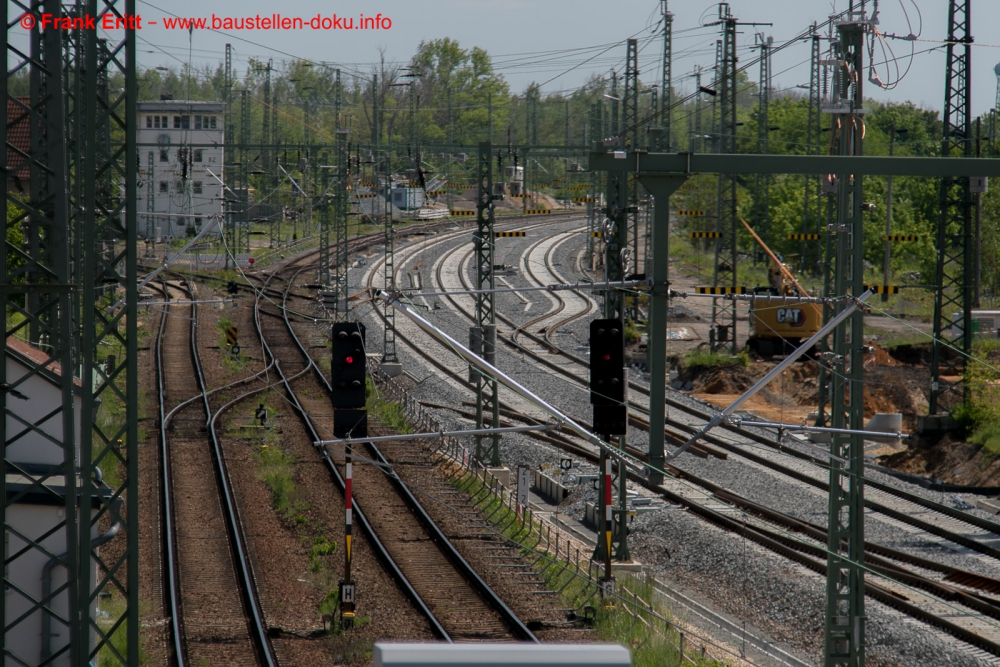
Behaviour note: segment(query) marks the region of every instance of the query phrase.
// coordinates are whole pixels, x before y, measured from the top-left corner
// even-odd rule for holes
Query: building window
[[[194,149],[193,154],[193,161],[199,163],[203,161],[203,149]]]
[[[217,120],[215,116],[211,116],[210,118],[209,116],[210,122],[210,128],[212,129],[216,129],[217,127],[216,122],[217,124]]]
[[[169,162],[169,155],[167,149],[159,149],[159,162]]]
[[[153,117],[147,115],[146,118],[146,128],[152,128],[153,126]],[[157,122],[157,126],[158,128],[158,123],[159,119],[160,118],[156,117]]]
[[[159,192],[162,193],[168,193],[169,191],[169,186],[167,181],[160,181],[159,184]]]
[[[161,116],[161,123],[160,127],[163,129],[167,129],[168,127],[168,116]]]
[[[195,124],[194,129],[202,129],[202,116],[198,115],[195,115],[194,118]]]
[[[194,181],[193,186],[193,194],[202,194],[203,190],[202,181]]]
[[[190,116],[184,115],[180,117],[181,119],[181,129],[190,129]]]
[[[173,125],[174,129],[181,129],[181,123],[180,116],[174,116],[173,119]]]

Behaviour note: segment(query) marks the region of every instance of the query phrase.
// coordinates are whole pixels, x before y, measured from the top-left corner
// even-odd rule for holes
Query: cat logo
[[[795,308],[779,308],[777,311],[777,322],[788,324],[794,327],[802,326],[805,322],[805,314],[801,309]]]

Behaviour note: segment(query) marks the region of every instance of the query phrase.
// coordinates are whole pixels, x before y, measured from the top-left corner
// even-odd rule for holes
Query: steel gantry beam
[[[89,0],[66,6],[50,0],[5,4],[7,71],[5,93],[8,115],[3,144],[6,173],[32,179],[23,196],[8,192],[7,231],[0,256],[4,279],[0,297],[8,326],[0,372],[5,418],[0,421],[4,446],[5,494],[2,515],[7,543],[4,572],[5,603],[0,614],[5,664],[130,665],[139,664],[137,441],[137,286],[136,212],[137,190],[135,32],[129,29],[111,41],[98,40],[96,31],[41,31],[41,16],[135,16],[135,3]],[[10,79],[26,74],[30,82],[28,97],[14,97]],[[24,511],[36,495],[52,509],[46,518]],[[55,405],[45,405],[36,383],[40,378],[44,387],[54,386]],[[126,88],[110,93],[106,85],[110,74],[120,75]],[[35,25],[24,36],[20,17],[31,14]],[[111,539],[119,540],[118,548],[100,553],[99,546]],[[11,130],[19,126],[30,136],[25,144]]]
[[[350,158],[346,132],[342,129],[337,133],[338,143],[335,151],[337,188],[333,208],[333,221],[336,241],[334,245],[335,259],[331,268],[334,274],[333,287],[337,295],[336,300],[335,319],[344,320],[348,317],[349,307],[348,298],[349,294],[348,273],[349,265],[348,242],[348,220],[350,189]]]
[[[972,219],[975,199],[970,190],[970,179],[966,176],[945,176],[941,179],[937,239],[936,290],[933,319],[933,341],[929,414],[951,409],[964,402],[961,378],[971,351],[974,252]],[[973,156],[973,141],[971,127],[971,0],[949,0],[948,35],[946,45],[946,79],[943,120],[942,156]],[[960,314],[957,323],[952,320],[954,312]]]
[[[222,96],[225,105],[224,118],[224,143],[222,173],[218,176],[224,180],[227,178],[226,171],[236,165],[235,146],[235,130],[233,104],[233,88],[232,51],[231,44],[227,43],[225,47]],[[234,199],[231,191],[228,193],[223,189],[225,223],[223,230],[223,238],[226,245],[231,251],[225,253],[225,269],[230,267],[230,254],[234,253],[237,241],[236,230],[236,215],[238,203]]]
[[[673,103],[672,90],[672,33],[673,15],[668,9],[668,0],[662,0],[662,14],[664,22],[664,37],[662,61],[662,66],[659,125],[662,130],[657,145],[653,146],[654,150],[670,150],[673,145],[672,137],[671,108]]]
[[[719,70],[717,75],[719,120],[717,132],[717,151],[726,154],[736,154],[737,108],[737,53],[736,34],[738,22],[736,17],[732,15],[728,3],[722,1],[719,5],[719,20],[723,33],[722,48],[719,59]],[[717,287],[732,287],[734,292],[737,285],[737,175],[729,173],[718,173],[717,217],[716,230],[719,234],[716,242],[712,284]],[[737,313],[734,305],[726,306],[713,301],[710,335],[710,345],[713,350],[726,346],[734,355],[736,351],[736,327]]]
[[[807,235],[820,235],[822,223],[821,196],[821,183],[818,175],[806,175],[804,179],[804,198],[802,228],[803,238],[800,251],[801,270],[813,273],[819,271],[823,256],[823,241],[819,239],[812,241],[807,240]],[[808,93],[808,108],[805,152],[809,155],[819,154],[819,138],[821,134],[821,88],[820,83],[821,37],[817,32],[817,27],[814,22],[810,42],[811,46],[810,65],[810,77]]]
[[[654,220],[649,327],[650,365],[650,424],[662,423],[666,378],[665,341],[666,336],[668,231],[667,205],[673,192],[692,174],[726,172],[740,174],[764,172],[772,174],[835,174],[847,190],[839,196],[851,205],[844,215],[845,232],[837,232],[838,256],[846,274],[839,287],[860,295],[863,240],[860,212],[860,176],[893,174],[931,177],[952,176],[1000,176],[1000,160],[968,158],[861,157],[857,123],[846,123],[855,126],[840,143],[846,154],[833,156],[785,155],[663,154],[608,149],[598,145],[589,157],[589,169],[608,172],[609,184],[614,173],[624,170],[634,172],[662,206],[657,206]],[[837,389],[835,422],[854,431],[861,428],[857,416],[861,409],[863,368],[860,357],[861,328],[856,314],[838,328],[836,353],[844,357],[840,371],[847,374]],[[838,650],[844,646],[857,658],[863,656],[853,642],[863,635],[864,616],[854,616],[849,636],[841,614],[844,605],[830,606],[829,635],[833,641],[829,664],[859,667],[862,662],[845,662]],[[852,488],[842,486],[860,466],[859,462],[848,463],[862,450],[854,445],[855,436],[839,436],[837,448],[846,458],[844,464],[833,468],[831,486],[841,488],[830,496],[843,504],[846,490],[848,503],[856,503],[862,492],[860,484]],[[836,595],[848,595],[860,577],[845,577],[845,569],[856,568],[862,561],[842,551],[841,545],[830,549],[832,586]],[[651,481],[659,480],[664,456],[663,429],[651,427],[649,437],[649,474]],[[860,72],[860,45],[865,23],[849,22],[843,28],[852,70]],[[846,529],[863,531],[863,523],[854,520]],[[859,108],[857,104],[842,111],[847,116],[856,115]],[[839,525],[840,518],[829,525]],[[849,609],[860,611],[858,605]],[[856,540],[848,544],[855,548]]]
[[[492,164],[492,148],[489,142],[480,142],[476,164],[477,186],[477,228],[474,237],[474,253],[476,260],[476,290],[495,290],[494,261],[494,218]],[[475,296],[475,325],[472,331],[473,347],[489,364],[495,364],[495,347],[496,335],[494,293],[490,292],[478,292]],[[476,408],[476,429],[499,427],[499,386],[496,379],[476,372],[477,403]],[[494,434],[487,436],[476,436],[476,459],[486,466],[500,467],[499,435]]]
[[[384,229],[385,256],[383,289],[388,293],[395,293],[394,242],[394,230],[392,222],[392,182],[391,153],[387,151],[381,164],[381,176],[377,181],[384,189],[377,198],[381,200]],[[398,364],[396,349],[395,310],[388,304],[384,304],[383,352],[382,364]]]
[[[760,51],[759,70],[759,100],[757,118],[758,129],[757,144],[757,152],[764,154],[769,153],[769,100],[771,84],[770,55],[773,38],[765,37],[763,33],[757,33]],[[771,176],[767,174],[756,174],[755,179],[754,208],[755,225],[766,244],[770,245],[772,240],[770,234],[770,214],[769,195]]]
[[[865,660],[864,563],[864,440],[860,434],[832,433],[830,447],[825,644],[825,666],[830,667],[859,667]],[[840,40],[839,66],[835,74],[836,108],[833,116],[838,151],[841,156],[860,156],[863,152],[863,127],[864,35],[871,25],[864,12],[863,8],[837,24]],[[831,424],[833,428],[861,431],[864,427],[863,368],[863,314],[857,310],[833,331],[831,384]],[[859,295],[864,292],[863,193],[863,175],[840,172],[836,174],[837,196],[836,252],[834,271],[834,292],[838,295],[849,294]],[[839,301],[833,309],[834,317],[848,306]]]

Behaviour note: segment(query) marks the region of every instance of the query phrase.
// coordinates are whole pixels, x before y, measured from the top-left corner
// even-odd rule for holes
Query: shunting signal
[[[809,234],[795,233],[787,234],[787,240],[820,240],[823,236],[819,234]]]
[[[530,215],[546,215],[552,212],[548,209],[529,209],[525,211],[525,214]]]
[[[690,235],[691,238],[722,238],[722,232],[691,232]]]
[[[726,295],[724,294],[748,294],[748,291],[746,287],[706,287],[700,286],[696,288],[696,294]]]
[[[900,290],[900,286],[886,285],[866,285],[863,289],[870,290],[876,294],[898,294]]]
[[[571,199],[575,203],[581,203],[594,202],[596,198],[592,197],[575,197]]]
[[[240,348],[238,344],[238,329],[234,326],[231,325],[226,328],[226,340],[232,354],[237,356],[240,352]]]
[[[911,242],[920,240],[921,237],[917,235],[889,235],[884,237],[884,241],[897,242]]]
[[[504,231],[500,232],[495,232],[494,237],[497,238],[520,237],[524,237],[526,235],[524,231]]]
[[[476,211],[451,210],[449,213],[452,216],[472,216],[476,215]]]
[[[699,217],[703,216],[704,212],[700,210],[679,210],[674,213],[680,216]]]

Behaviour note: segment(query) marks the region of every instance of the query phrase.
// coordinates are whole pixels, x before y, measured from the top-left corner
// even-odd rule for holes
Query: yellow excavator
[[[750,335],[747,342],[747,349],[750,354],[766,357],[785,354],[816,333],[822,327],[822,311],[820,305],[812,303],[762,302],[758,304],[752,302],[750,312]],[[753,288],[755,294],[779,296],[811,296],[801,285],[783,262],[763,241],[741,217],[743,224],[767,255],[769,259],[768,270],[769,286]]]

